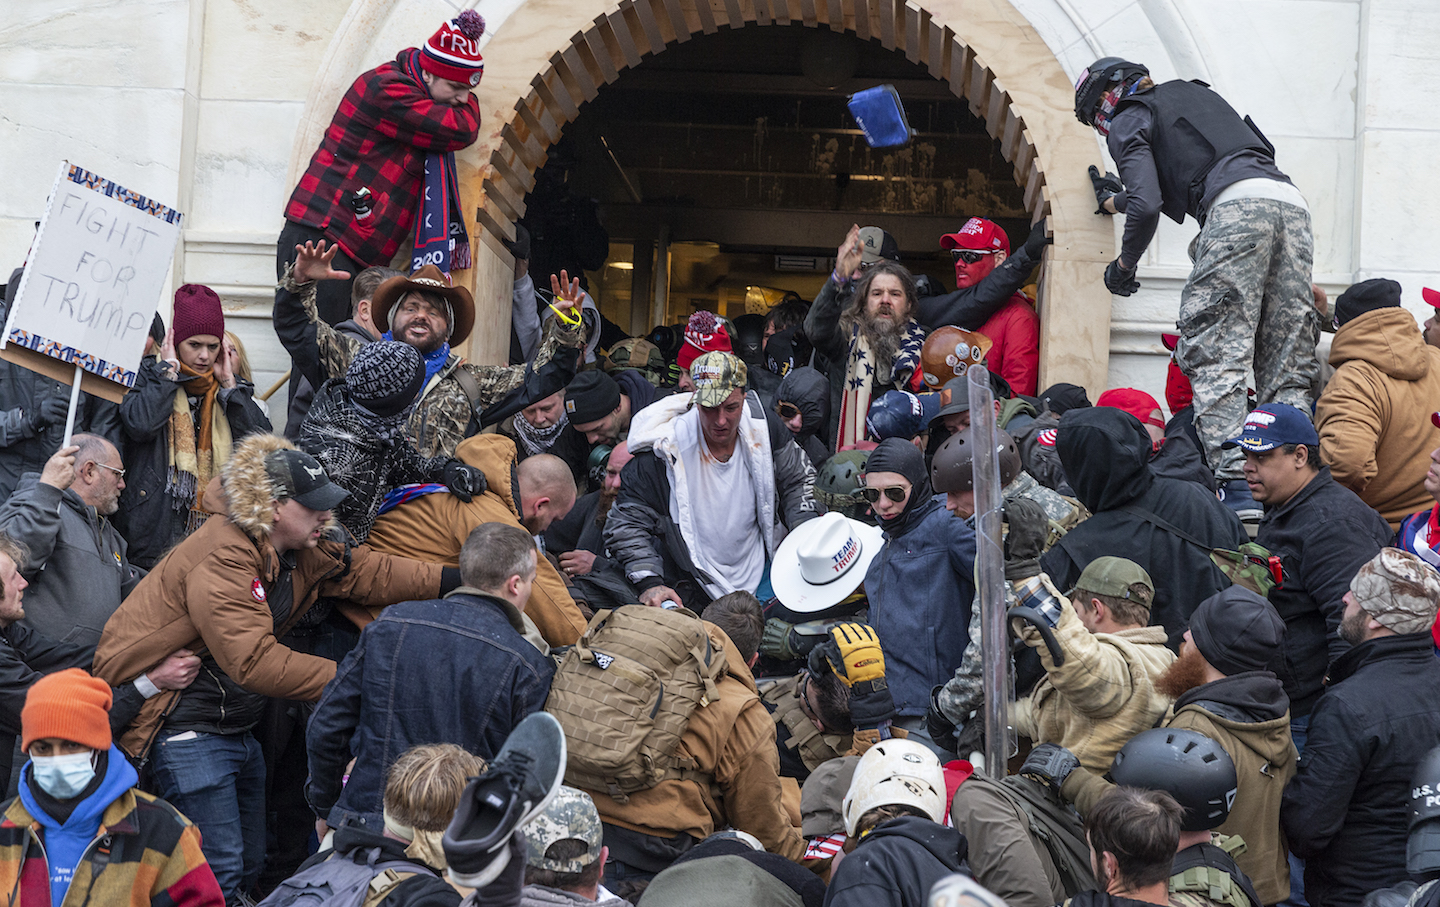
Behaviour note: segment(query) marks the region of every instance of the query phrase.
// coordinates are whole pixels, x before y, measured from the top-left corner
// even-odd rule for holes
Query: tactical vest
[[[1202,203],[1205,177],[1218,161],[1241,150],[1251,150],[1272,158],[1274,150],[1248,119],[1243,119],[1225,100],[1203,83],[1178,80],[1164,83],[1126,98],[1118,105],[1117,112],[1132,104],[1144,106],[1151,112],[1153,120],[1149,138],[1160,183],[1163,213],[1177,222],[1183,222],[1187,213],[1203,221]]]
[[[773,718],[789,731],[789,739],[786,743],[787,748],[796,751],[807,769],[813,772],[824,762],[837,757],[848,751],[851,745],[851,735],[827,734],[818,731],[802,710],[798,697],[798,681],[793,677],[778,681],[761,692],[761,699],[774,706]]]
[[[1187,848],[1176,854],[1169,883],[1171,893],[1194,892],[1210,902],[1230,907],[1263,907],[1250,880],[1234,861],[1233,857],[1244,852],[1247,846],[1239,836],[1217,838],[1217,844],[1202,843]]]

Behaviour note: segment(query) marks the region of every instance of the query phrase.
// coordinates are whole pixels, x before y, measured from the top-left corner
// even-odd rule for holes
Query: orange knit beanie
[[[96,750],[109,750],[112,740],[108,714],[112,704],[112,694],[108,684],[78,668],[72,668],[42,677],[29,689],[22,712],[22,747],[27,753],[33,741],[48,738],[58,738],[81,744]]]

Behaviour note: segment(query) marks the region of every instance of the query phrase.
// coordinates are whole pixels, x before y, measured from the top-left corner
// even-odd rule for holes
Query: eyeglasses
[[[998,250],[979,250],[953,249],[951,251],[953,260],[968,264],[972,264],[980,261],[983,256],[992,255]]]
[[[775,406],[776,413],[783,419],[792,419],[800,416],[801,412],[795,404],[784,401],[778,401]]]
[[[858,490],[861,495],[868,503],[877,503],[882,493],[891,501],[895,503],[904,503],[910,490],[898,485],[880,488],[865,487]]]
[[[801,678],[797,690],[799,703],[802,713],[808,719],[823,726],[823,722],[810,706],[808,694],[811,678],[810,672],[806,670],[801,673]]]
[[[115,473],[119,479],[123,480],[126,474],[126,469],[112,467],[95,461],[90,461],[97,467],[108,470]]]

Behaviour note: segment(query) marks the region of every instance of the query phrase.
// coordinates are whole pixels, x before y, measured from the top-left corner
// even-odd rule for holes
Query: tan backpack
[[[653,787],[661,781],[691,777],[698,764],[675,751],[694,711],[718,699],[716,682],[726,668],[725,651],[713,646],[701,618],[687,610],[671,610],[628,604],[612,611],[598,611],[577,644],[561,658],[545,708],[563,725],[568,751],[565,784],[587,790],[607,792],[618,802],[627,803],[629,793]]]

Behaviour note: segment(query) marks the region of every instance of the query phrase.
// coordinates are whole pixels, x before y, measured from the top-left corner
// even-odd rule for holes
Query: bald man
[[[514,442],[501,434],[482,434],[460,442],[455,453],[460,460],[485,472],[489,489],[466,503],[442,489],[412,498],[380,516],[366,543],[379,551],[458,567],[461,548],[472,530],[481,523],[498,522],[520,527],[533,536],[545,531],[554,520],[564,517],[574,505],[577,491],[569,468],[561,458],[541,453],[519,462]],[[545,557],[539,557],[535,583],[523,615],[534,622],[546,644],[553,646],[574,644],[587,624],[557,571]]]

